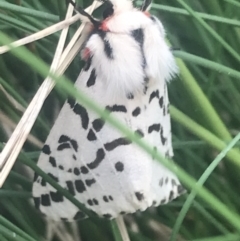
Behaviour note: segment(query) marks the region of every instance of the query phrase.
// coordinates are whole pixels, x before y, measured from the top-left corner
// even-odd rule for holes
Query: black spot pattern
[[[73,173],[78,176],[80,175],[80,170],[79,169],[75,167],[73,170]]]
[[[104,203],[105,202],[109,202],[109,200],[107,196],[103,196]]]
[[[71,147],[69,143],[63,143],[59,145],[57,149],[59,151],[61,151],[65,149],[71,149]]]
[[[41,197],[41,205],[47,207],[51,205],[50,198],[48,194],[42,194]]]
[[[90,76],[87,82],[87,87],[90,87],[94,85],[96,80],[96,70],[94,69],[92,69]]]
[[[106,109],[111,112],[120,112],[127,113],[127,110],[125,106],[123,105],[114,105],[112,106],[107,106]]]
[[[88,71],[90,69],[92,62],[92,56],[88,58],[86,62],[84,67],[84,71]]]
[[[74,196],[75,196],[75,192],[73,182],[71,181],[66,181],[68,191]]]
[[[178,189],[177,187],[178,191],[178,193],[179,195],[184,193],[185,191],[184,187],[182,185],[178,185]]]
[[[98,31],[98,34],[101,38],[104,44],[104,51],[107,57],[107,58],[112,59],[114,58],[113,53],[113,49],[110,44],[108,39],[107,38],[107,33],[103,31]]]
[[[87,190],[86,189],[86,188],[82,180],[76,180],[75,183],[75,185],[77,192],[82,193]]]
[[[159,90],[155,90],[157,91],[153,91],[150,96],[149,100],[149,104],[154,98],[159,98]]]
[[[73,110],[75,114],[80,116],[82,124],[82,128],[86,130],[88,128],[89,120],[88,112],[87,111],[84,107],[77,103],[74,107]]]
[[[139,129],[135,131],[135,134],[137,134],[141,137],[140,138],[144,137],[144,134],[142,130]]]
[[[122,145],[127,145],[131,144],[131,141],[125,138],[119,138],[111,142],[104,144],[104,146],[107,151],[111,151],[118,147]]]
[[[46,186],[47,183],[46,182],[43,178],[41,181],[41,186]]]
[[[55,158],[50,156],[49,159],[49,161],[52,166],[52,167],[56,167],[57,165],[56,166],[56,162]]]
[[[60,165],[57,167],[61,170],[64,170],[64,167],[61,165]]]
[[[118,162],[115,164],[115,168],[118,172],[122,172],[124,169],[124,164],[122,162]]]
[[[149,134],[153,132],[154,131],[159,132],[160,130],[160,124],[152,124],[154,125],[149,126],[148,131]]]
[[[97,140],[97,138],[95,134],[91,128],[88,133],[87,138],[89,141],[93,141]]]
[[[139,192],[135,192],[135,196],[137,197],[138,201],[140,201],[144,200],[144,195],[143,194]]]
[[[163,128],[161,127],[160,135],[162,144],[165,145],[167,139],[164,137],[163,132]]]
[[[33,200],[34,200],[34,204],[37,210],[38,209],[39,211],[40,203],[40,198],[38,197],[34,197]]]
[[[140,107],[138,107],[132,112],[132,116],[137,117],[139,114],[140,116],[141,111]]]
[[[64,198],[63,200],[63,196],[60,192],[56,191],[58,192],[51,192],[53,191],[50,192],[51,200],[54,202],[63,202]]]
[[[48,176],[54,180],[54,181],[59,182],[58,178],[53,175],[54,174],[48,173]]]
[[[83,219],[87,217],[86,214],[82,213],[84,212],[78,211],[74,217],[73,219],[75,220],[79,220]]]
[[[88,168],[84,166],[83,165],[80,169],[82,174],[88,174],[89,172]]]
[[[160,109],[161,108],[163,108],[163,96],[161,96],[159,100]]]
[[[67,103],[71,106],[69,107],[73,108],[76,102],[73,98],[69,97],[67,101]]]
[[[105,123],[104,120],[103,121],[100,117],[99,119],[95,119],[92,123],[92,125],[95,131],[98,132],[102,129]]]
[[[96,180],[93,178],[94,179],[89,179],[85,180],[86,185],[89,187],[91,187],[95,182],[96,184]]]
[[[168,201],[171,201],[172,200],[174,196],[174,192],[172,191],[170,191],[169,197]]]
[[[98,167],[99,165],[103,160],[105,156],[105,153],[103,149],[101,148],[100,150],[99,148],[96,154],[96,159],[92,162],[88,164],[87,165],[89,169],[94,169]]]
[[[132,100],[130,99],[134,99],[134,95],[132,93],[128,93],[130,94],[127,94],[127,99]]]
[[[47,155],[50,155],[51,153],[50,146],[48,145],[44,145],[42,149],[42,152]]]
[[[112,215],[110,214],[105,214],[102,216],[108,219],[111,219],[112,217]]]

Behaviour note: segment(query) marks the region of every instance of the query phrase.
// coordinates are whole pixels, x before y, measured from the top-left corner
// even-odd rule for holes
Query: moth
[[[85,65],[76,81],[75,86],[106,109],[114,116],[139,135],[145,141],[150,144],[164,156],[169,158],[173,157],[167,83],[177,72],[177,67],[170,49],[165,41],[165,31],[161,22],[147,11],[152,1],[145,1],[140,9],[133,6],[133,2],[129,0],[105,0],[107,7],[103,14],[103,20],[96,20],[82,10],[82,17],[87,20],[86,40],[81,53]],[[128,213],[133,213],[138,210],[143,211],[149,207],[156,206],[170,202],[183,192],[183,188],[175,175],[149,155],[94,113],[70,97],[64,105],[46,141],[39,158],[38,165],[43,170],[89,209],[101,216],[110,219]],[[44,214],[54,219],[75,220],[86,216],[49,184],[36,174],[33,186],[33,195],[36,207]]]

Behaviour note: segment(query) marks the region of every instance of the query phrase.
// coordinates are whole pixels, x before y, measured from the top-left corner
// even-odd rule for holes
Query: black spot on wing
[[[76,153],[78,150],[78,144],[76,140],[71,139],[70,142],[72,146]]]
[[[86,189],[86,188],[82,180],[76,180],[75,183],[75,185],[77,192],[82,193],[87,190]]]
[[[106,109],[110,112],[122,112],[127,113],[127,110],[125,106],[123,105],[114,105],[112,106],[107,106]]]
[[[88,164],[87,165],[89,169],[94,169],[98,167],[99,165],[103,160],[105,156],[105,153],[103,149],[101,148],[102,149],[98,149],[96,155],[96,159],[92,162]]]
[[[53,191],[50,192],[51,200],[54,202],[63,202],[63,196],[60,192],[56,191],[58,192],[51,192]]]
[[[95,134],[91,128],[88,133],[87,138],[89,141],[93,141],[97,140],[97,138]]]
[[[71,147],[69,143],[63,143],[59,145],[57,149],[59,151],[61,151],[65,149],[71,149]]]
[[[42,149],[42,152],[47,155],[50,155],[51,153],[50,146],[45,144]]]
[[[160,109],[161,108],[163,108],[163,105],[164,99],[162,95],[159,100]]]
[[[92,69],[90,76],[87,82],[87,87],[90,87],[94,85],[96,80],[96,70],[94,69]]]
[[[186,192],[185,188],[181,185],[178,185],[177,191],[178,189],[178,194],[180,195]]]
[[[73,110],[75,114],[80,116],[82,123],[82,125],[83,129],[87,129],[88,128],[89,120],[88,112],[87,111],[84,107],[77,103],[74,107]]]
[[[91,187],[95,182],[96,184],[96,180],[94,179],[88,179],[86,180],[85,181],[86,185],[89,187]]]
[[[149,134],[153,132],[154,131],[159,132],[160,130],[160,124],[152,124],[154,125],[149,126],[148,131]]]
[[[122,172],[124,169],[124,164],[122,162],[118,162],[115,164],[115,168],[118,172]]]
[[[138,117],[136,116],[140,115],[141,111],[140,107],[137,107],[137,109],[136,107],[134,111],[133,109],[132,115],[135,117]]]
[[[105,214],[102,216],[108,219],[111,219],[112,217],[112,215],[110,214]]]
[[[54,157],[50,156],[49,159],[49,163],[53,166],[51,167],[56,167],[57,165],[56,166],[56,161]]]
[[[75,167],[73,170],[73,173],[77,176],[81,175],[80,174],[80,170],[79,169]]]
[[[39,176],[39,174],[35,172],[34,175],[34,183],[36,181]]]
[[[119,138],[111,142],[104,144],[104,146],[107,151],[111,151],[118,147],[123,145],[127,145],[131,144],[131,141],[125,138]]]
[[[64,143],[71,140],[70,139],[69,137],[65,135],[61,135],[58,141],[58,143]]]
[[[155,90],[157,91],[153,91],[150,96],[149,100],[149,104],[154,98],[159,98],[159,90]]]
[[[141,137],[140,138],[144,137],[144,134],[142,130],[139,129],[135,131],[135,134],[137,134]]]
[[[71,181],[66,181],[67,186],[67,190],[74,196],[75,196],[75,192],[73,182]]]
[[[132,100],[130,99],[134,99],[134,95],[132,93],[128,93],[127,95],[127,99]]]
[[[47,207],[51,205],[49,194],[42,194],[41,197],[41,205]]]
[[[73,108],[76,102],[73,98],[69,97],[67,100],[67,103],[71,106],[69,107]]]
[[[40,203],[40,198],[39,197],[35,197],[33,198],[36,209],[38,209],[39,211]]]
[[[47,183],[46,182],[43,178],[41,181],[41,186],[46,186]]]
[[[93,127],[96,132],[99,132],[103,127],[105,123],[105,121],[100,118],[99,119],[95,119],[92,123]]]
[[[160,135],[162,144],[165,145],[165,144],[167,140],[168,139],[164,137],[163,131],[163,127],[161,127]]]
[[[89,172],[88,168],[84,166],[83,165],[80,169],[82,174],[88,174]]]
[[[85,215],[82,211],[78,211],[74,217],[73,219],[75,220],[79,220],[84,219],[87,217],[86,214]]]
[[[144,199],[144,195],[143,194],[139,192],[135,192],[135,196],[137,197],[138,201],[142,201]]]
[[[171,190],[169,196],[168,201],[171,201],[172,200],[174,196],[174,192],[172,191]]]
[[[107,33],[103,31],[98,31],[98,34],[101,38],[103,42],[104,46],[104,51],[106,55],[109,59],[113,59],[114,58],[113,55],[113,49],[110,44],[108,39],[107,38]]]

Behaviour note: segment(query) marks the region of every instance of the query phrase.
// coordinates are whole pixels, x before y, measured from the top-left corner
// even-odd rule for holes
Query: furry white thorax
[[[96,34],[91,35],[89,39],[86,43],[86,47],[89,48],[93,57],[92,62],[97,74],[106,82],[106,91],[114,97],[123,97],[130,93],[136,94],[141,93],[144,87],[144,80],[146,76],[154,83],[156,81],[168,81],[171,77],[177,73],[177,68],[172,54],[168,46],[165,41],[165,32],[163,26],[159,20],[153,17],[151,18],[136,8],[129,8],[128,4],[132,4],[131,1],[124,1],[121,3],[117,0],[112,2],[118,7],[122,9],[122,4],[128,6],[127,10],[116,13],[105,21],[106,26],[108,30],[106,33],[106,38],[113,50],[113,59],[107,58],[104,52],[104,44],[100,36]],[[131,36],[131,32],[138,29],[142,29],[144,34],[144,39],[142,49],[138,42]],[[143,70],[142,63],[142,53],[144,54],[146,61],[146,68]]]

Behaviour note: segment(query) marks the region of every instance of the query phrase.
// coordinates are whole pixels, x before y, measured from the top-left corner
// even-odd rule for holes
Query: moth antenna
[[[77,8],[76,3],[71,0],[66,0],[70,3],[68,4],[72,4],[74,7],[75,12],[76,12],[81,15],[87,18],[96,28],[99,27],[100,23],[100,22],[96,20],[82,8],[78,6]]]
[[[142,5],[141,10],[144,11],[148,10],[148,9],[150,6],[152,2],[152,0],[144,0],[143,4]]]

